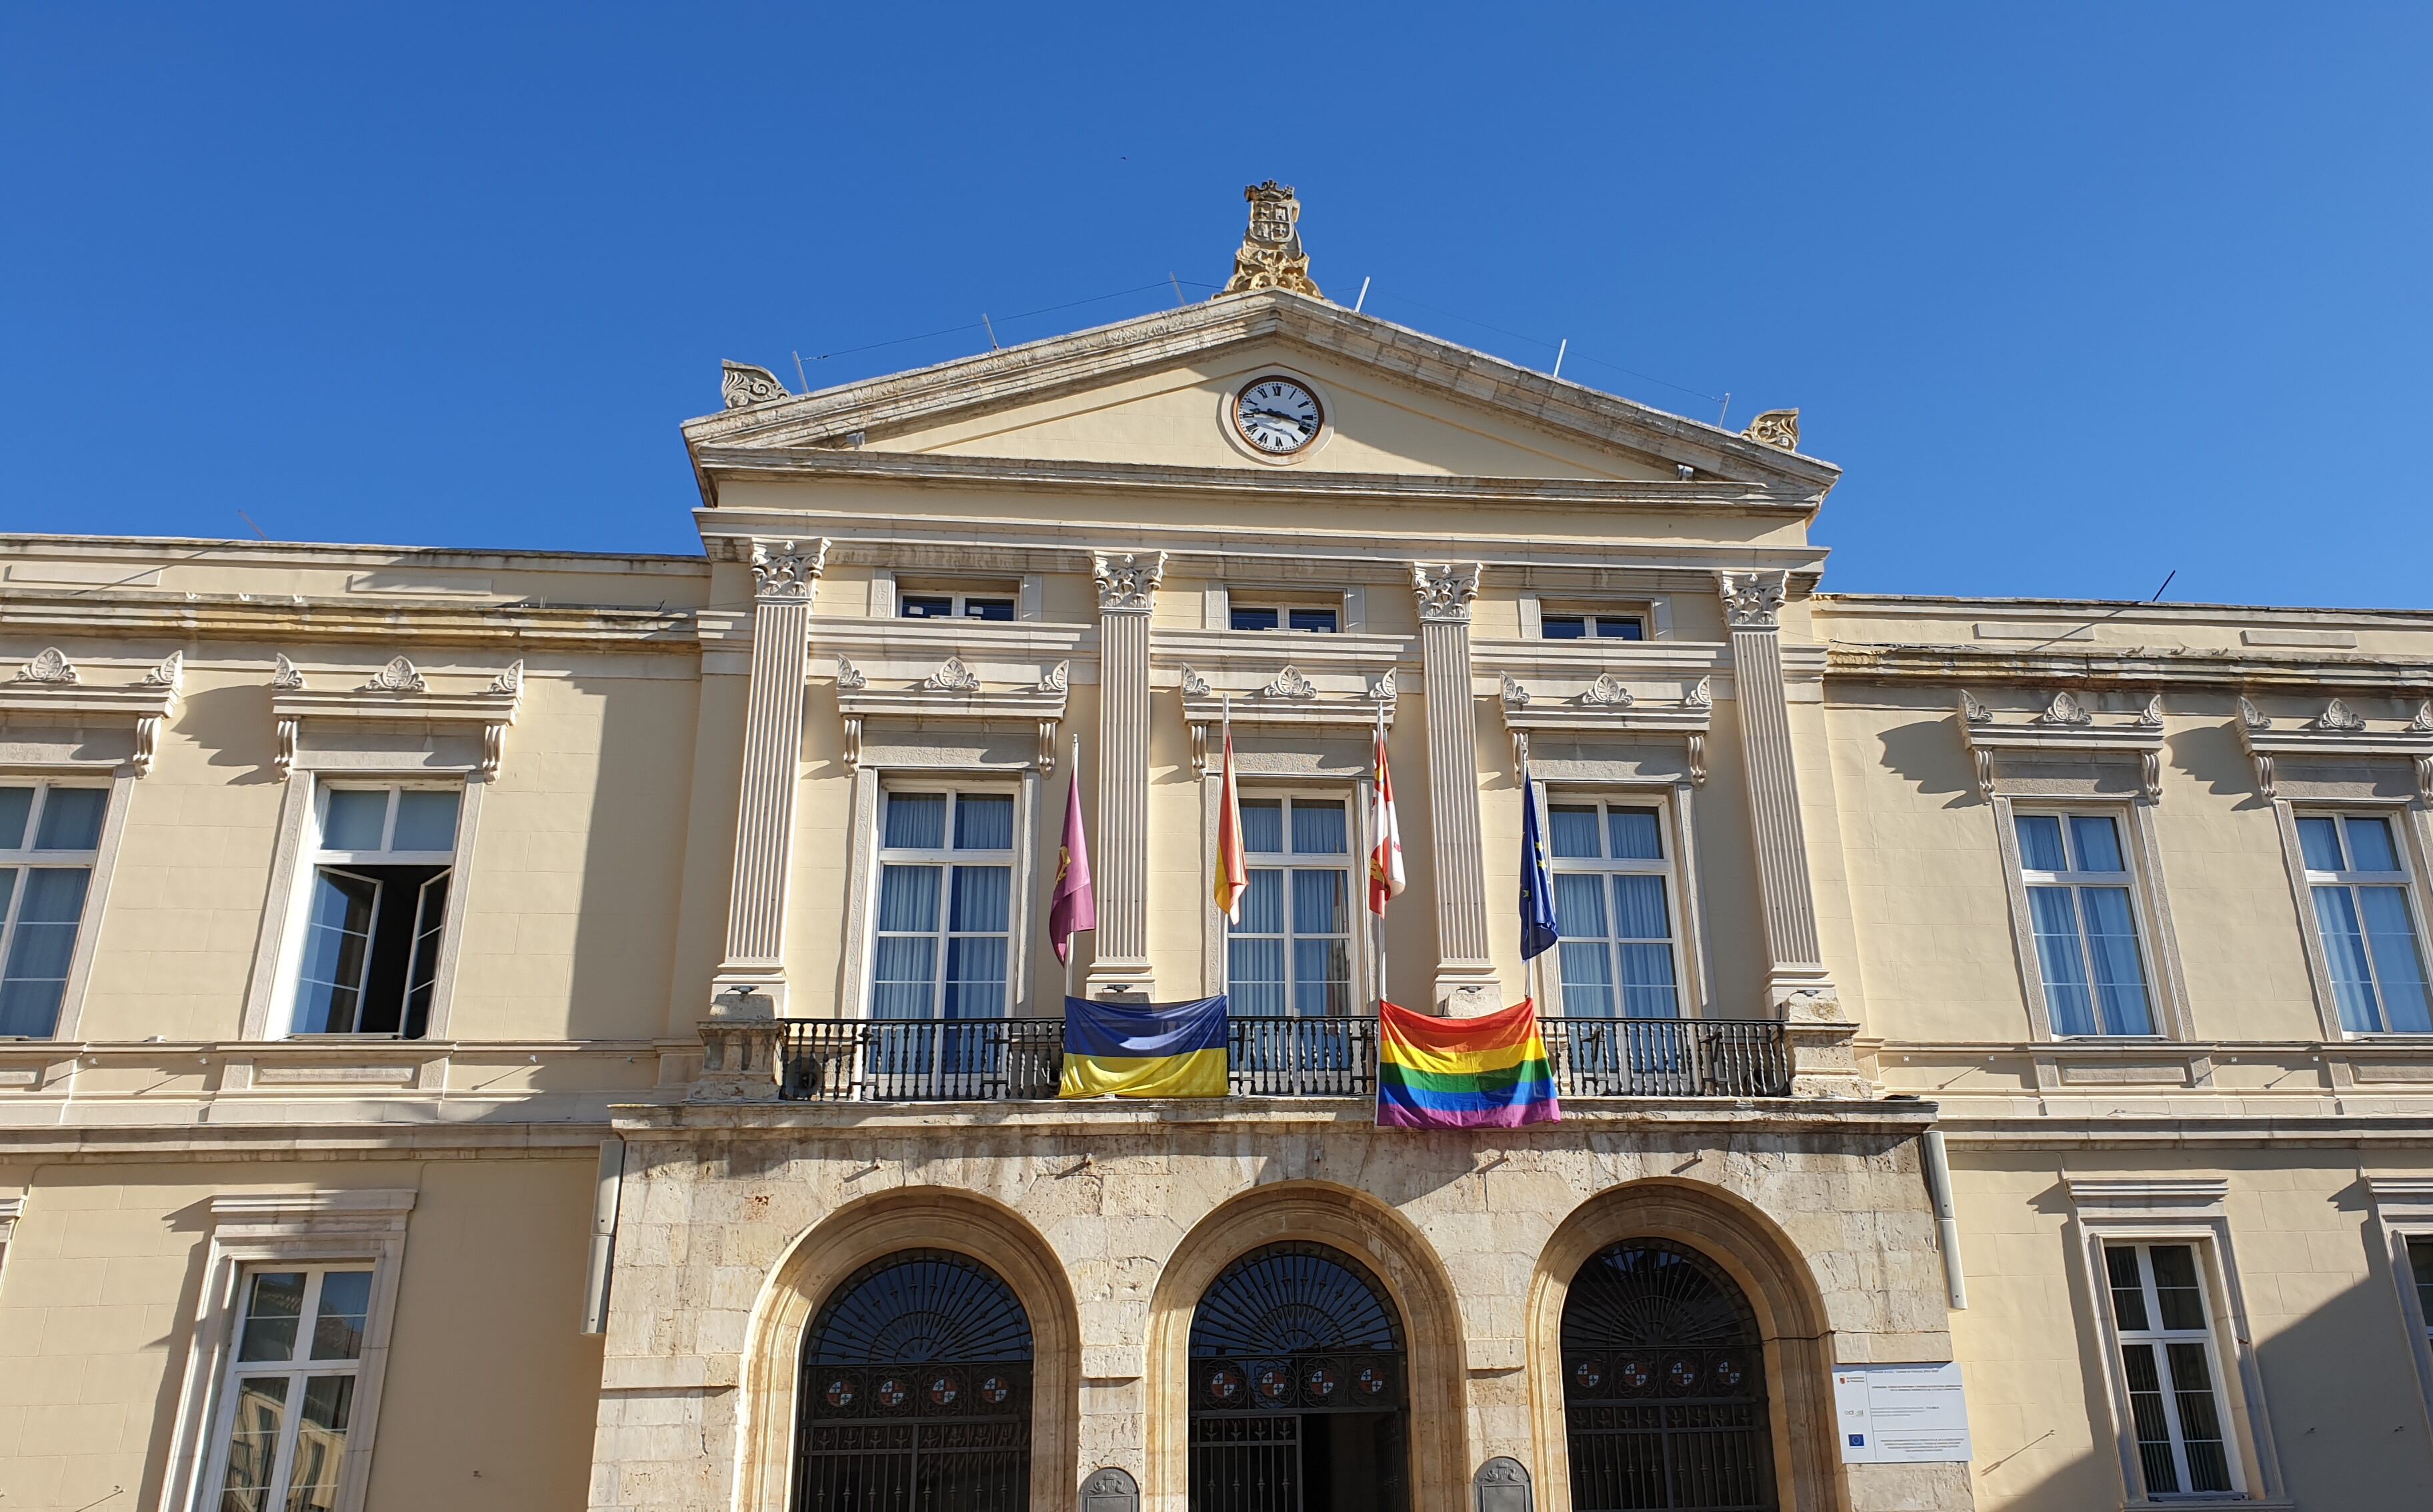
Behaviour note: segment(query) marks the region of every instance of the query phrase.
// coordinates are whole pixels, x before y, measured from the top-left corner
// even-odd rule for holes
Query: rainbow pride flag
[[[1376,1121],[1380,1126],[1422,1129],[1511,1128],[1558,1119],[1560,1114],[1546,1051],[1537,1027],[1534,1000],[1526,999],[1499,1012],[1468,1019],[1435,1018],[1386,1002],[1379,1004],[1381,1037]]]

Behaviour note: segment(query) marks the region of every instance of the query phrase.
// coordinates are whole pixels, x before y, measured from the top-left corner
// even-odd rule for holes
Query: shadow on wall
[[[1880,733],[1884,765],[1898,776],[1915,785],[1920,793],[1931,795],[1949,794],[1946,807],[1972,807],[1982,802],[1974,780],[1968,750],[1955,716],[1942,716],[1891,727]]]
[[[2255,1232],[2234,1223],[2233,1239],[2269,1423],[2290,1505],[2327,1512],[2425,1505],[2433,1470],[2433,1433],[2392,1267],[2361,1182],[2333,1198],[2341,1224],[2305,1232]],[[2077,1512],[2122,1504],[2125,1491],[2105,1378],[2114,1367],[2091,1343],[2082,1343],[2077,1400],[2085,1409],[2048,1422],[2026,1421],[2016,1442],[2003,1443],[1981,1429],[1973,1477],[1979,1512]],[[2073,1311],[2080,1317],[2094,1317],[2087,1278],[2074,1223],[2058,1231]],[[1971,1274],[1971,1307],[2005,1307],[2004,1276]],[[2309,1283],[2333,1271],[2356,1278],[2291,1316],[2282,1308],[2319,1293]],[[2035,1203],[2044,1212],[2069,1212],[2067,1194],[2056,1187]],[[2082,1446],[2058,1464],[2050,1450],[2056,1440]],[[2067,1401],[2069,1388],[2057,1382],[2047,1386],[2050,1401]]]

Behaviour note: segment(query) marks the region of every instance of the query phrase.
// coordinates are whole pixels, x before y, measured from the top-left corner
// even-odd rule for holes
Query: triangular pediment
[[[1687,467],[1702,481],[1744,484],[1779,499],[1821,497],[1839,476],[1831,465],[1541,373],[1300,294],[1267,291],[1230,297],[1048,340],[807,395],[752,399],[684,427],[706,486],[719,471],[851,450],[859,463],[892,472],[961,471],[995,461],[1033,467],[1282,478],[1274,474],[1458,479],[1534,479],[1583,486],[1676,482]],[[1247,452],[1221,419],[1239,385],[1270,371],[1304,378],[1329,406],[1324,439],[1283,470]]]

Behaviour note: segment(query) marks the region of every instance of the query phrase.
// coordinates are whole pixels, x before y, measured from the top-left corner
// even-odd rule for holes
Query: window
[[[2352,1032],[2433,1032],[2433,1016],[2411,899],[2409,873],[2389,818],[2376,815],[2306,814],[2296,819],[2305,869],[2342,1028]]]
[[[871,1015],[897,1019],[1001,1018],[1007,1011],[1014,806],[1012,795],[1000,792],[890,790],[884,794]]]
[[[1340,611],[1337,607],[1282,604],[1258,604],[1229,603],[1230,628],[1236,631],[1285,631],[1318,633],[1340,633]]]
[[[1550,639],[1607,638],[1641,640],[1645,638],[1645,619],[1638,613],[1584,613],[1546,612],[1540,616],[1541,637]]]
[[[962,619],[1011,622],[1016,619],[1016,597],[1009,589],[969,593],[904,591],[897,598],[899,618]]]
[[[2433,1344],[2433,1236],[2412,1236],[2407,1239],[2407,1252],[2420,1306],[2420,1317],[2424,1320],[2427,1342]]]
[[[2209,1308],[2200,1275],[2198,1250],[2191,1243],[2105,1243],[2103,1253],[2140,1465],[2148,1496],[2232,1493],[2238,1490],[2227,1444]]]
[[[352,1033],[419,1037],[427,1025],[434,996],[458,825],[459,790],[381,786],[324,788],[317,795],[316,845],[296,987],[293,1031],[300,1034]]]
[[[2153,1032],[2132,887],[2116,818],[2102,814],[2018,813],[2016,827],[2049,1017],[2055,1035],[2146,1035]]]
[[[1347,803],[1341,798],[1283,796],[1240,801],[1242,841],[1249,866],[1249,887],[1241,902],[1240,922],[1228,927],[1228,980],[1232,1012],[1253,1016],[1348,1015],[1353,1007],[1351,952],[1351,846]]]
[[[1557,919],[1563,933],[1557,950],[1561,1007],[1567,1016],[1668,1018],[1680,1016],[1679,976],[1673,924],[1672,868],[1664,839],[1661,807],[1643,803],[1549,800],[1546,829]]]
[[[372,1288],[372,1269],[349,1266],[249,1269],[242,1274],[237,1345],[227,1375],[211,1486],[217,1488],[216,1512],[327,1512],[336,1504],[355,1401]]]
[[[47,1037],[56,1029],[99,846],[108,799],[108,789],[24,782],[0,786],[0,1037]]]

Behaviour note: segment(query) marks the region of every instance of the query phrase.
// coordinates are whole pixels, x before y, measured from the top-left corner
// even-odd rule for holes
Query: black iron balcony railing
[[[820,1101],[1026,1100],[1055,1097],[1062,1068],[1063,1021],[1054,1017],[938,1021],[789,1020],[783,1024],[780,1096],[790,1099]],[[1779,1022],[1546,1017],[1539,1021],[1560,1096],[1762,1097],[1788,1095],[1791,1057]],[[1280,1097],[1365,1097],[1374,1096],[1378,1047],[1375,1019],[1234,1016],[1228,1021],[1229,1092],[1236,1096]]]

